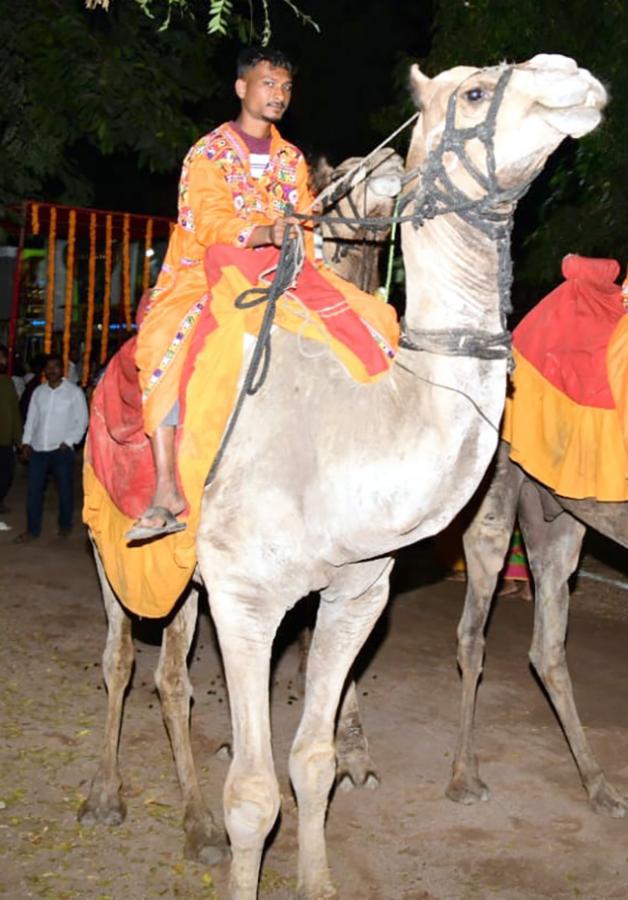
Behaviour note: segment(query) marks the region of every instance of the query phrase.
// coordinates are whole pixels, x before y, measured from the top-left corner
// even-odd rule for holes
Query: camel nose
[[[382,175],[370,179],[369,183],[369,187],[376,196],[385,197],[396,197],[401,191],[401,180],[399,176],[391,175],[386,176]]]

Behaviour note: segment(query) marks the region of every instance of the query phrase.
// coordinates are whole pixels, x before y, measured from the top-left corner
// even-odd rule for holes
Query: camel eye
[[[467,100],[473,103],[476,103],[486,99],[487,95],[483,89],[479,87],[469,89],[464,95]]]

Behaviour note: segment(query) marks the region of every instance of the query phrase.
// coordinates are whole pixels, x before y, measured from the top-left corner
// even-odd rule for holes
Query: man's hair
[[[63,367],[63,359],[60,353],[50,353],[45,356],[44,367],[50,362],[58,362]]]
[[[283,51],[274,48],[266,47],[245,47],[239,52],[237,60],[237,77],[241,78],[245,76],[247,72],[261,62],[268,62],[272,67],[286,69],[292,76],[294,69],[293,64]]]

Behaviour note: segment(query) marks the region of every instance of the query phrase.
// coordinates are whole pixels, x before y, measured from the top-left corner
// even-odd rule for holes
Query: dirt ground
[[[336,793],[330,806],[327,832],[331,869],[343,900],[426,900],[430,898],[628,898],[628,820],[603,819],[591,813],[560,729],[526,662],[534,606],[515,597],[498,600],[491,622],[485,676],[478,700],[478,746],[483,776],[493,791],[490,802],[471,807],[457,806],[445,798],[457,726],[459,679],[455,662],[455,630],[463,599],[463,584],[430,580],[429,544],[403,552],[398,563],[393,599],[363,656],[359,692],[371,750],[382,777],[380,789]],[[211,870],[183,860],[178,786],[152,680],[158,654],[158,629],[144,627],[138,636],[136,670],[127,702],[121,748],[121,765],[129,811],[126,823],[114,829],[79,827],[75,816],[94,770],[103,732],[105,695],[99,667],[106,627],[93,566],[82,527],[68,541],[55,536],[54,491],[49,492],[44,536],[34,545],[16,546],[11,541],[23,525],[24,475],[20,473],[9,499],[13,512],[2,517],[14,530],[0,533],[2,752],[0,763],[0,894],[15,900],[33,897],[96,900],[153,900],[157,898],[225,898],[226,867]],[[628,795],[628,592],[581,576],[573,598],[568,654],[579,706],[592,746],[611,780]],[[287,646],[275,668],[272,700],[276,762],[284,800],[282,818],[265,858],[260,895],[265,900],[281,900],[295,895],[296,818],[287,777],[287,754],[301,708],[295,687],[296,650]],[[192,655],[191,675],[196,691],[192,720],[193,744],[206,797],[217,814],[226,766],[214,753],[229,735],[227,703],[211,624],[205,609]],[[584,568],[598,575],[628,581],[626,561],[600,543],[584,557]]]

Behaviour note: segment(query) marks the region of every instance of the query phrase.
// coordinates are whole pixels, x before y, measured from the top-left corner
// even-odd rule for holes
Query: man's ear
[[[235,92],[238,98],[241,100],[244,98],[246,91],[246,81],[242,78],[237,78],[235,84]]]

